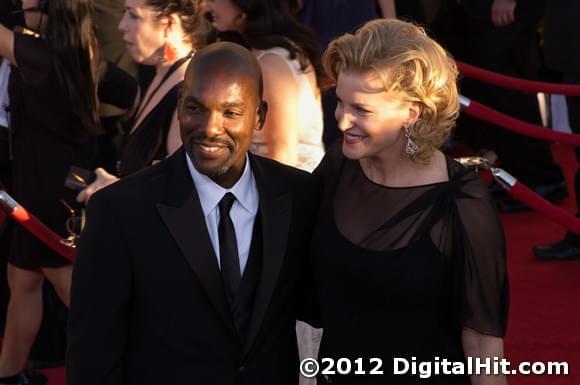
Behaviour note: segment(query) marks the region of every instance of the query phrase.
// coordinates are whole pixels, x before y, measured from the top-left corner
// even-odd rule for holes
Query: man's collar
[[[224,195],[228,192],[233,193],[236,199],[245,210],[252,214],[256,214],[258,209],[258,198],[255,180],[248,155],[246,155],[244,171],[238,181],[231,188],[227,189],[219,185],[206,175],[201,173],[196,169],[187,153],[186,154],[186,159],[189,170],[198,194],[203,211],[205,216],[215,208]]]

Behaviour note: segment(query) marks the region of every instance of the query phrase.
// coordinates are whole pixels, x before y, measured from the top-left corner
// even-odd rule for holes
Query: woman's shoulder
[[[301,66],[297,57],[292,60],[290,52],[286,48],[277,46],[257,51],[255,55],[262,66],[271,68],[276,71],[287,71],[289,68],[293,74],[297,74],[301,72],[300,70]]]
[[[38,85],[49,79],[49,75],[51,71],[51,56],[49,45],[45,39],[35,36],[18,32],[14,34],[14,54],[17,67],[22,76],[23,80],[28,84],[33,85]]]
[[[275,93],[269,96],[280,97],[290,92],[296,92],[297,86],[297,71],[298,69],[294,63],[277,54],[267,52],[263,55],[258,55],[258,61],[262,70],[262,74],[264,78],[264,82],[266,93],[267,95],[269,90]]]
[[[22,30],[14,33],[14,37],[15,49],[20,49],[21,51],[36,50],[40,50],[35,53],[43,55],[49,53],[49,45],[47,41],[43,38],[36,34],[27,30]]]
[[[449,177],[450,181],[462,192],[461,197],[470,198],[476,198],[490,200],[491,196],[487,186],[478,174],[455,159],[447,155],[446,154],[446,159],[448,167]]]
[[[343,154],[342,149],[342,140],[336,140],[326,149],[326,153],[318,166],[313,173],[324,180],[331,179],[335,179],[335,178],[340,170],[341,166],[346,159]]]
[[[290,54],[290,53],[286,48],[279,46],[276,46],[264,49],[256,50],[256,57],[259,59],[269,54],[274,55],[281,57],[285,60],[289,60]]]

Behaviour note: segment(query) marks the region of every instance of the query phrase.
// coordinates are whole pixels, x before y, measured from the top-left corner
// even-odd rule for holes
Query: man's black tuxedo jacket
[[[68,385],[228,385],[232,384],[257,385],[296,385],[298,379],[295,325],[298,294],[319,193],[317,183],[311,175],[258,156],[249,156],[258,189],[263,241],[262,268],[245,345],[239,342],[199,200],[186,163],[185,153],[182,148],[170,158],[144,171],[120,181],[94,195],[89,204],[87,223],[79,244],[72,285],[67,360]]]

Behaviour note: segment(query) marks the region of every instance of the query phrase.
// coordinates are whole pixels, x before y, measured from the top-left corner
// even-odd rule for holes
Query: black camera
[[[95,173],[91,171],[75,166],[71,166],[65,180],[64,184],[66,188],[73,190],[78,191],[82,190],[95,181],[96,177]]]

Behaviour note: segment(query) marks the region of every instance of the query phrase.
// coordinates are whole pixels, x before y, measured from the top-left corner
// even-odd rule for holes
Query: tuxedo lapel
[[[263,251],[261,275],[255,297],[252,315],[248,329],[246,341],[244,345],[244,355],[248,352],[257,336],[264,319],[279,277],[286,251],[286,246],[291,216],[291,210],[292,202],[290,193],[281,187],[284,183],[277,176],[267,172],[266,168],[262,166],[258,157],[250,156],[251,165],[258,189],[263,236]]]
[[[189,265],[198,278],[213,305],[229,330],[237,336],[230,308],[227,301],[217,260],[208,232],[198,195],[186,164],[185,152],[182,148],[167,161],[173,163],[169,166],[171,171],[168,176],[167,190],[168,204],[157,204],[157,208],[160,215]]]

